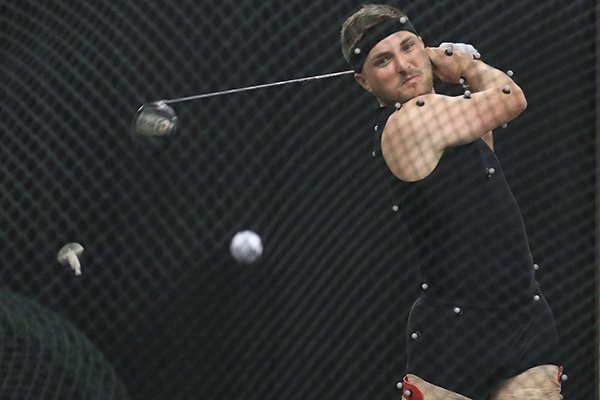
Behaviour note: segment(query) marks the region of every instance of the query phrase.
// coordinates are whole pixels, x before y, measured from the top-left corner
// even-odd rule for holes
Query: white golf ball
[[[245,230],[236,233],[233,237],[230,244],[230,252],[233,258],[238,262],[246,264],[250,264],[259,259],[263,252],[263,246],[262,241],[259,235],[253,231],[249,230]]]

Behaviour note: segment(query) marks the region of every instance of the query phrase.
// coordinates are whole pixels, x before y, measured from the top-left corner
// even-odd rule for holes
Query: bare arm
[[[384,157],[393,173],[401,179],[411,181],[422,179],[428,175],[435,167],[445,149],[475,141],[497,127],[514,119],[526,108],[527,103],[521,88],[506,74],[457,50],[452,56],[446,55],[442,49],[428,47],[427,51],[433,66],[433,72],[444,82],[457,83],[462,76],[470,85],[473,92],[470,97],[427,94],[408,101],[401,109],[390,116],[382,136],[382,149]]]

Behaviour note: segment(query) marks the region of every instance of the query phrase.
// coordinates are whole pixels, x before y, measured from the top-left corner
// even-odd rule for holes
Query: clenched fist
[[[472,54],[466,53],[454,47],[450,52],[447,47],[443,48],[439,47],[435,48],[428,47],[426,50],[432,64],[433,72],[442,82],[458,84],[461,77],[465,76],[465,71],[474,65],[477,61],[474,59]]]

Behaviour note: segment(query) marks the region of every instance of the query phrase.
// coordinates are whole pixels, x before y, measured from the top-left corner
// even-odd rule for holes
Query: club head
[[[174,110],[164,102],[156,102],[142,105],[137,111],[132,122],[130,133],[134,140],[155,149],[161,149],[166,147],[172,142],[178,131],[178,117]]]

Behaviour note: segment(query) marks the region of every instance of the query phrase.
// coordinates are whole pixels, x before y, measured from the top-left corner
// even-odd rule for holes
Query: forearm
[[[508,86],[511,92],[522,95],[522,90],[507,74],[479,60],[473,60],[465,69],[461,75],[465,79],[469,86],[471,91],[478,92],[490,89],[502,89],[507,86]]]
[[[503,90],[505,87],[518,98],[523,101],[525,100],[521,88],[505,73],[479,60],[473,59],[472,55],[458,51],[448,54],[443,49],[437,48],[428,48],[428,52],[433,68],[433,72],[441,81],[455,84],[459,83],[460,78],[465,79],[472,92],[481,92],[492,89]]]
[[[463,69],[461,75],[469,85],[472,92],[485,93],[500,93],[499,97],[493,96],[496,100],[492,101],[496,106],[505,108],[505,110],[510,111],[508,121],[511,120],[521,113],[527,106],[527,101],[521,88],[513,81],[509,75],[479,60],[474,60]]]

